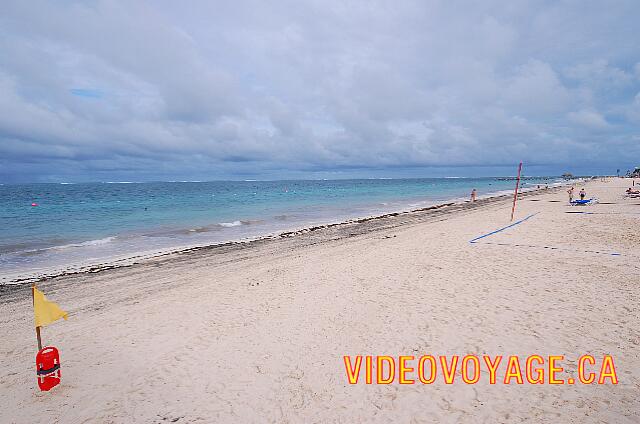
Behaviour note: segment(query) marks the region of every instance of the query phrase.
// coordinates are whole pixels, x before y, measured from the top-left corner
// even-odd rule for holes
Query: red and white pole
[[[513,221],[514,217],[515,210],[517,198],[518,193],[522,167],[523,163],[521,161],[518,168],[517,178],[516,181],[516,185],[514,194],[512,210],[511,215],[511,221]]]

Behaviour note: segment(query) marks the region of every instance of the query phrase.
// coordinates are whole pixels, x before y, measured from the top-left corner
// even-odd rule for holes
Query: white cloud
[[[522,66],[517,70],[516,75],[507,81],[503,95],[508,109],[515,110],[525,115],[544,116],[565,110],[569,104],[571,98],[570,94],[550,65],[541,61],[533,60]]]
[[[605,59],[600,59],[589,63],[583,63],[568,67],[565,71],[565,75],[569,78],[574,79],[591,86],[597,86],[604,89],[617,89],[626,87],[633,82],[633,77],[632,73],[623,70],[614,66],[610,66]]]
[[[582,110],[575,112],[570,112],[568,115],[568,119],[575,124],[580,125],[586,127],[590,129],[603,129],[608,127],[609,125],[604,117],[599,113],[595,111],[589,110]]]
[[[635,96],[632,103],[625,109],[625,113],[629,120],[636,123],[636,124],[640,125],[640,91]],[[636,135],[640,136],[640,134]]]

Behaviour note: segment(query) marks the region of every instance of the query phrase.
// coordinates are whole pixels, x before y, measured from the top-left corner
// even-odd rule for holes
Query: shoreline
[[[375,215],[371,215],[354,218],[343,221],[330,221],[326,223],[312,226],[296,227],[279,232],[263,234],[258,236],[201,245],[196,245],[137,254],[132,256],[110,258],[103,262],[97,262],[74,266],[63,269],[54,269],[46,273],[20,274],[9,274],[9,277],[0,277],[0,296],[4,292],[3,288],[9,286],[21,286],[27,284],[46,281],[67,276],[97,273],[104,271],[141,265],[150,261],[163,260],[168,260],[170,256],[187,254],[195,252],[238,246],[246,246],[265,241],[286,238],[325,229],[393,218],[399,216],[434,212],[443,208],[456,207],[460,208],[473,207],[513,198],[513,194],[507,194],[502,191],[479,196],[475,204],[460,197],[456,197],[425,207],[414,209],[407,209]],[[557,182],[547,188],[529,188],[520,190],[517,198],[552,192],[568,184],[578,183],[574,180],[570,182]]]

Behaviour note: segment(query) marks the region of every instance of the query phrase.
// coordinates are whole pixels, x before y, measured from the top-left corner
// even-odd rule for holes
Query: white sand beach
[[[527,221],[472,243],[468,241],[510,224],[511,200],[506,197],[319,229],[287,237],[176,254],[117,269],[59,277],[38,283],[39,288],[69,313],[69,319],[42,329],[44,343],[61,349],[62,383],[49,392],[38,391],[34,366],[36,346],[29,284],[0,288],[0,363],[0,423],[204,423],[295,422],[461,423],[640,423],[640,199],[623,198],[629,179],[592,180],[585,185],[589,197],[598,197],[599,205],[569,207],[564,187],[524,196],[517,204],[516,221],[531,216]],[[614,358],[619,384],[489,384],[484,375],[476,385],[443,383],[402,385],[348,384],[343,355],[520,355],[563,355],[566,373],[575,374],[578,356],[589,353],[598,359],[607,353]]]

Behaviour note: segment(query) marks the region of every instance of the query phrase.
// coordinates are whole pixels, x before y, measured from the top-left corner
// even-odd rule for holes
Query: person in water
[[[471,193],[471,201],[474,202],[477,200],[477,192],[475,188],[474,188]]]
[[[567,191],[567,192],[569,196],[569,202],[572,202],[573,200],[574,190],[574,186],[571,186]]]
[[[582,188],[579,193],[581,201],[582,199],[583,201],[586,195],[586,192],[584,188]]]

